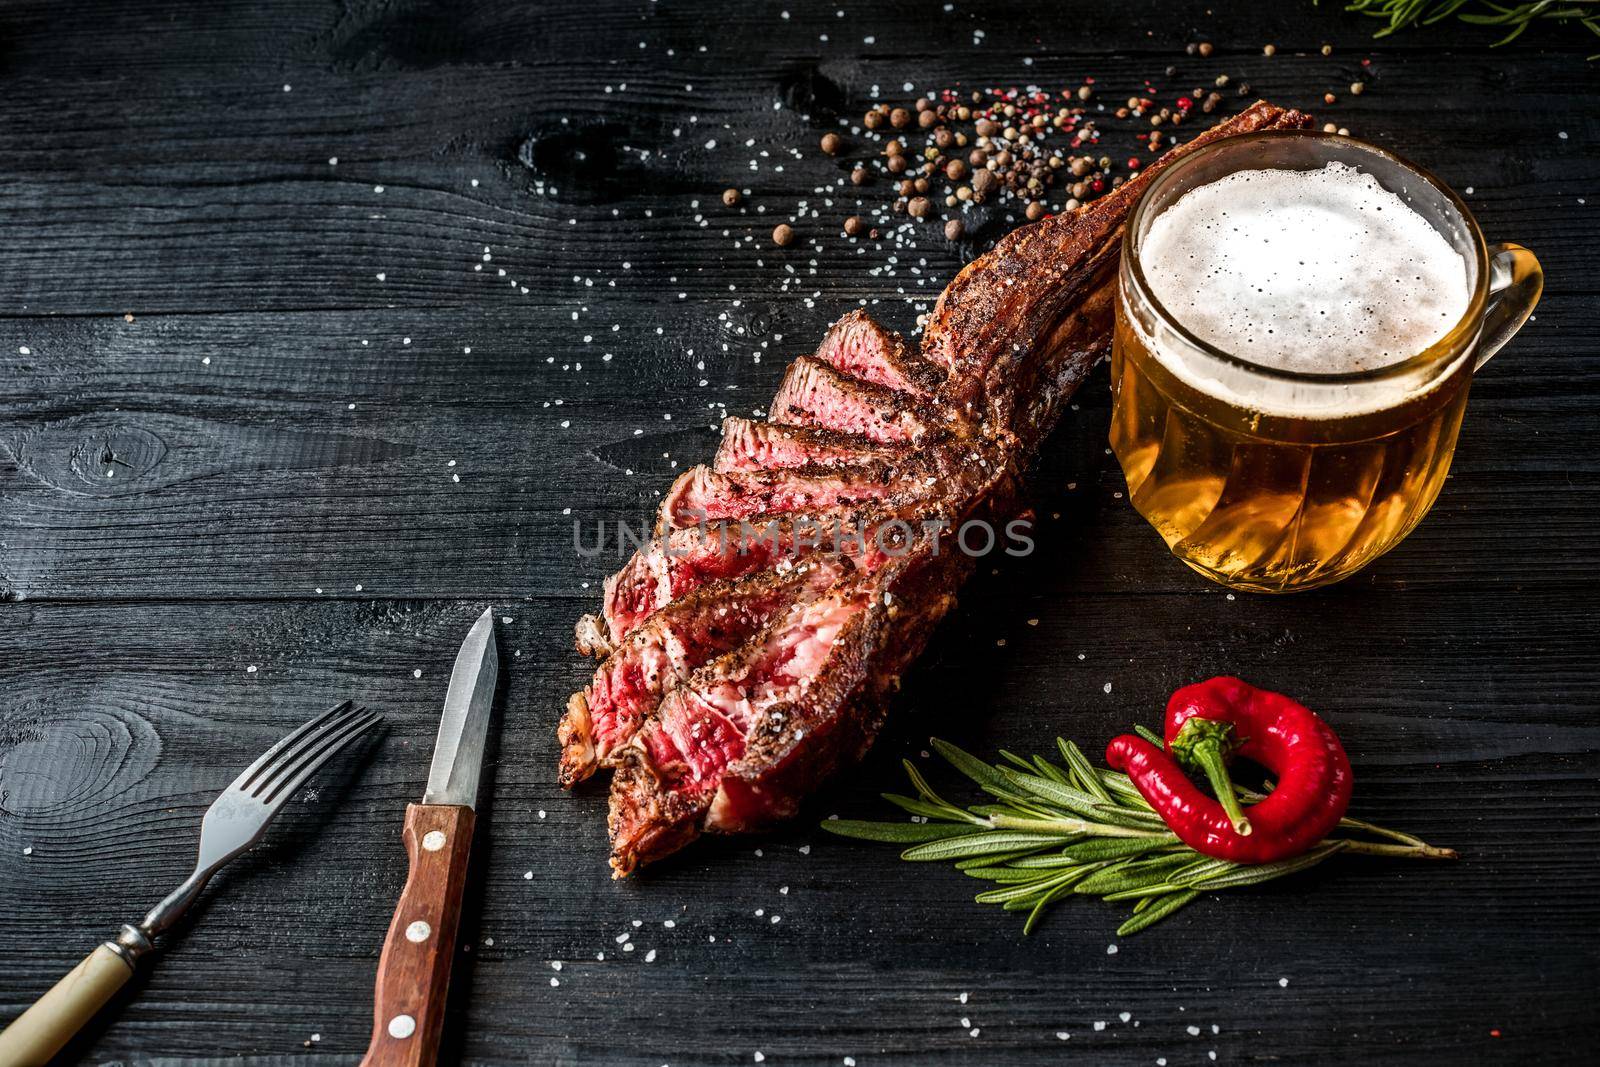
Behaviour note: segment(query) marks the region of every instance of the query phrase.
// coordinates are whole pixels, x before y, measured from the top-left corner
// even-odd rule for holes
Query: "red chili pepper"
[[[1333,730],[1309,709],[1283,695],[1256,688],[1234,677],[1220,677],[1179,689],[1169,700],[1165,724],[1166,751],[1134,735],[1118,736],[1106,748],[1111,767],[1126,771],[1136,787],[1183,843],[1208,856],[1254,865],[1283,859],[1305,852],[1332,831],[1347,810],[1352,790],[1352,772],[1344,750]],[[1226,769],[1226,759],[1234,751],[1272,771],[1277,785],[1267,797],[1244,812],[1239,805]],[[1219,799],[1207,796],[1184,774],[1179,759],[1206,772]]]

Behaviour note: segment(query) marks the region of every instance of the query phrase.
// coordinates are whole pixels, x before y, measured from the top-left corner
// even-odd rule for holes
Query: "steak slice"
[[[929,491],[924,481],[926,464],[917,463],[915,454],[909,463],[894,464],[876,460],[839,467],[809,467],[784,470],[724,473],[699,465],[679,477],[660,506],[658,531],[698,526],[710,520],[736,519],[794,513],[821,516],[840,506]]]
[[[705,662],[744,643],[782,609],[820,594],[841,577],[849,565],[837,557],[823,556],[783,571],[765,571],[738,579],[712,582],[668,604],[635,629],[597,669],[588,688],[572,696],[557,734],[562,746],[559,782],[566,787],[586,779],[623,743],[630,739],[667,690]]]
[[[809,427],[792,426],[728,417],[722,422],[722,438],[713,465],[714,470],[722,472],[843,465],[873,460],[890,460],[904,453],[904,447],[881,444],[865,437]]]
[[[903,338],[879,325],[863,311],[856,309],[841,317],[830,329],[815,354],[815,358],[854,378],[918,397],[930,397],[942,382],[944,375],[936,366],[909,352]]]
[[[578,624],[580,652],[604,655],[653,612],[709,582],[744,575],[823,552],[841,552],[860,570],[874,571],[905,539],[896,523],[908,523],[921,516],[918,508],[899,511],[871,509],[833,514],[828,521],[790,516],[724,522],[662,534],[638,551],[621,570],[605,581],[600,621],[587,616]]]
[[[801,356],[791,365],[770,406],[769,422],[782,425],[814,426],[839,432],[860,435],[880,443],[909,443],[923,435],[928,428],[914,410],[908,398],[888,388],[847,377],[827,364],[811,357]]]

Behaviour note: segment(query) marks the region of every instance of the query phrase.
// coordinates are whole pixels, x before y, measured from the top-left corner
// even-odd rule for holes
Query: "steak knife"
[[[375,985],[374,1026],[362,1067],[432,1067],[436,1059],[475,818],[475,805],[498,669],[492,612],[489,608],[476,620],[456,656],[422,803],[408,804],[402,836],[409,860],[409,873],[382,949]]]

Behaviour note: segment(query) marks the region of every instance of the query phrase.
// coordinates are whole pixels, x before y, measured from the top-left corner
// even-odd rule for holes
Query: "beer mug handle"
[[[1521,245],[1508,242],[1491,246],[1489,250],[1489,295],[1474,369],[1480,367],[1498,352],[1519,330],[1536,306],[1541,295],[1543,286],[1542,268],[1533,253]]]

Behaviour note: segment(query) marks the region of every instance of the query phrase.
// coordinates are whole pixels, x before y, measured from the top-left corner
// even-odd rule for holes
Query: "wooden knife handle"
[[[475,814],[465,806],[410,804],[407,808],[403,837],[409,860],[409,874],[383,946],[375,986],[374,1025],[363,1067],[433,1067],[442,1026]]]

